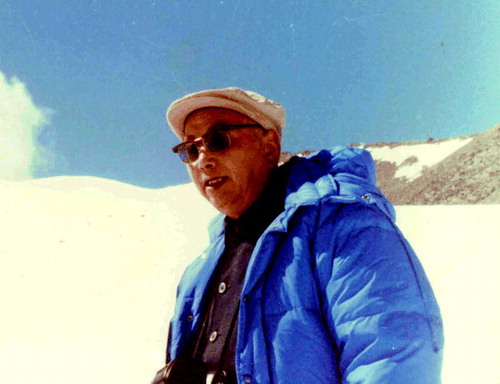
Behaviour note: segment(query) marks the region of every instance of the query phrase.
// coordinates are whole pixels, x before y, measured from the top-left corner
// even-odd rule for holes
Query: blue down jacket
[[[239,312],[236,364],[238,383],[309,383],[405,383],[440,383],[443,337],[439,309],[426,276],[412,249],[394,223],[394,209],[375,186],[374,165],[368,152],[358,149],[336,147],[329,151],[325,150],[297,160],[291,166],[284,212],[275,219],[258,240],[246,273]],[[175,313],[170,326],[170,340],[167,355],[168,361],[177,357],[186,346],[192,345],[202,321],[201,307],[203,294],[224,247],[223,217],[219,216],[210,226],[211,244],[204,254],[193,262],[186,270],[179,286]]]

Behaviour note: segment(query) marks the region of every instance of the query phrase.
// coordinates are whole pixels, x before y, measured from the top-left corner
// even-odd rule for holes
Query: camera
[[[170,362],[164,367],[157,372],[151,384],[206,384],[206,380],[208,371],[206,365],[202,361],[192,358],[179,357]]]

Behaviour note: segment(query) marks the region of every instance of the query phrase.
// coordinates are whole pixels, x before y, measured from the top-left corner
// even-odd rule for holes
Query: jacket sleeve
[[[431,288],[423,269],[411,248],[392,221],[373,205],[356,203],[343,206],[319,220],[316,234],[315,251],[318,277],[320,281],[323,311],[328,327],[340,356],[340,372],[343,383],[369,384],[394,383],[436,384],[440,382],[443,339],[440,313]]]

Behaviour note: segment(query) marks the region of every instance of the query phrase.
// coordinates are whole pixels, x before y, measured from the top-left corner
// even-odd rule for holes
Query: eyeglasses
[[[177,154],[182,161],[186,163],[190,163],[197,160],[199,156],[199,148],[203,145],[208,152],[219,152],[228,149],[231,145],[230,137],[227,132],[233,130],[247,128],[260,128],[265,130],[263,127],[257,124],[245,124],[235,125],[217,124],[212,127],[208,133],[200,137],[190,141],[183,142],[172,148],[172,151]]]

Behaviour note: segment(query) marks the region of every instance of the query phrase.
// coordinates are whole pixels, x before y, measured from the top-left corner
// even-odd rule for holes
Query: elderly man
[[[202,195],[222,214],[210,226],[211,243],[206,252],[188,267],[179,286],[175,313],[170,326],[167,365],[154,379],[159,383],[394,383],[439,383],[443,340],[439,310],[428,281],[417,258],[395,224],[392,206],[375,186],[374,166],[370,155],[364,150],[338,147],[318,152],[304,158],[296,157],[279,167],[280,144],[285,122],[285,113],[282,106],[255,93],[234,88],[201,91],[172,102],[166,114],[172,130],[183,142],[172,149],[187,166],[189,174]]]

